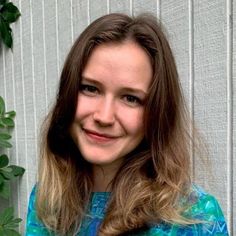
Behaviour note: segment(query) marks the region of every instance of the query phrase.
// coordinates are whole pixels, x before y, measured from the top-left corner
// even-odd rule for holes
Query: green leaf
[[[5,209],[4,210],[0,215],[0,225],[2,226],[8,223],[10,223],[11,219],[12,221],[14,217],[14,211],[13,207],[9,207]]]
[[[0,133],[0,139],[3,140],[7,140],[11,139],[11,135],[10,135],[7,133]]]
[[[0,35],[2,39],[4,44],[9,48],[12,48],[12,38],[11,29],[8,22],[7,23],[1,15],[0,16]]]
[[[2,120],[3,124],[7,126],[8,127],[14,127],[14,120],[12,118],[8,117],[6,118],[2,118]]]
[[[4,179],[2,175],[0,173],[0,186],[4,181]]]
[[[9,1],[7,0],[0,0],[0,5],[2,5],[6,3],[7,2]]]
[[[17,224],[23,221],[22,220],[21,218],[20,218],[16,218],[12,220],[11,223],[15,223]]]
[[[0,171],[0,172],[5,179],[8,180],[13,179],[15,176],[13,173],[12,169],[9,167],[3,167],[5,168],[1,168]]]
[[[18,9],[14,4],[10,2],[10,3],[5,4],[1,10],[2,11],[2,15],[7,22],[11,23],[16,21],[20,15],[20,13]]]
[[[8,182],[3,182],[0,186],[0,196],[4,198],[5,199],[9,199],[10,193],[10,186]]]
[[[25,170],[23,167],[18,166],[14,165],[11,165],[7,167],[12,169],[12,172],[15,177],[16,176],[22,176],[24,174]]]
[[[5,103],[2,97],[0,95],[0,116],[5,114]]]
[[[13,229],[18,227],[19,226],[19,222],[23,221],[22,220],[18,218],[16,218],[20,220],[21,221],[14,222],[15,219],[14,219],[10,222],[5,225],[5,228],[9,229]]]
[[[7,112],[4,114],[11,118],[14,118],[16,116],[16,112],[14,111],[11,111]]]
[[[3,229],[1,233],[0,231],[0,235],[3,236],[21,236],[16,230],[10,229]]]
[[[0,139],[0,149],[1,147],[4,148],[11,148],[12,147],[11,143],[7,142],[9,141],[3,140]]]
[[[8,165],[9,163],[9,157],[8,159],[7,155],[4,154],[0,156],[0,168],[2,168]]]

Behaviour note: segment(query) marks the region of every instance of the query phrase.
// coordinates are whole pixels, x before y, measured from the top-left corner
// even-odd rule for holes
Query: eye
[[[81,84],[80,87],[80,91],[85,94],[92,95],[98,93],[98,91],[97,87],[96,87],[92,85],[85,84]]]
[[[125,102],[133,106],[139,105],[143,104],[142,103],[141,99],[133,95],[124,95],[123,98]]]

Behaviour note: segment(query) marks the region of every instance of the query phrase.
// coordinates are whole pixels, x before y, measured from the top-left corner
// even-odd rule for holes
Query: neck
[[[113,166],[109,165],[110,166],[98,165],[93,165],[93,191],[96,192],[110,192],[111,190],[111,183],[115,176],[118,170],[117,165]]]

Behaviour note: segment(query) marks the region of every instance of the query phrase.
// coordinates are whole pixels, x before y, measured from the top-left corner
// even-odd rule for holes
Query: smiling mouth
[[[83,129],[83,130],[89,139],[93,141],[104,143],[116,140],[119,137],[112,136],[108,134],[99,133],[97,132],[85,129]]]

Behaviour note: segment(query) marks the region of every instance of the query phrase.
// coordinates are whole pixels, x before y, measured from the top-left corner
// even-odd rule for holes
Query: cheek
[[[78,96],[78,100],[77,105],[76,112],[75,116],[76,120],[80,120],[84,117],[92,112],[93,108],[93,103],[91,103],[91,100],[90,100],[84,96]]]
[[[125,128],[129,134],[134,135],[143,135],[144,133],[144,127],[143,116],[144,114],[143,109],[138,110],[127,113],[122,113],[120,114],[125,114],[125,116],[123,116],[123,123]]]

